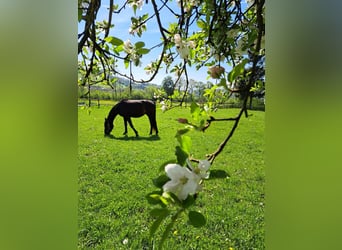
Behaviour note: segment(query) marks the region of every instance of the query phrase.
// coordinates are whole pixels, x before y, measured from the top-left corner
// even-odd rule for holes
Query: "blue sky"
[[[127,5],[126,8],[121,10],[120,14],[112,14],[112,24],[116,25],[111,30],[109,35],[117,37],[125,41],[128,39],[133,43],[140,41],[144,42],[146,48],[151,48],[162,42],[157,22],[155,17],[147,22],[147,31],[143,32],[142,36],[128,34],[131,23],[131,18],[134,14],[133,8]],[[143,55],[141,61],[142,63],[140,67],[133,67],[132,71],[135,80],[143,80],[147,81],[152,76],[147,74],[144,69],[147,65],[158,58],[163,47],[159,47],[152,50],[147,54]],[[197,71],[194,65],[193,67],[187,66],[188,77],[198,82],[200,81],[205,83],[208,81],[215,83],[216,79],[208,78],[207,69],[205,66],[198,70]],[[178,19],[166,8],[164,7],[159,14],[164,28],[168,28],[170,23],[178,23]],[[108,19],[109,0],[102,0],[100,9],[97,16],[97,21],[109,20]],[[136,13],[136,17],[149,13],[149,17],[154,14],[153,7],[151,1],[146,5],[146,0],[143,0],[144,3],[141,9],[137,9]],[[161,69],[151,83],[160,84],[165,77],[169,75],[174,79],[176,79],[175,73],[166,73],[165,67]],[[167,5],[176,13],[180,13],[180,8],[177,4],[177,0],[168,1]],[[118,71],[126,75],[130,74],[129,70],[125,69],[124,62],[118,62]],[[126,1],[124,0],[118,0],[113,2],[121,8]],[[247,8],[247,4],[248,0],[242,1],[241,5],[243,9]],[[78,23],[79,31],[83,30],[84,22]],[[227,73],[231,70],[231,66],[223,64]],[[178,56],[173,64],[179,64],[182,59]],[[191,26],[194,30],[189,30],[189,34],[197,28],[195,23]],[[162,5],[161,1],[156,0],[158,8]]]
[[[130,19],[134,14],[133,8],[128,5],[118,14],[114,14],[113,17],[112,22],[115,26],[111,29],[110,34],[111,36],[115,36],[125,41],[128,39],[133,43],[140,41],[145,42],[146,48],[150,48],[160,43],[161,43],[159,28],[155,17],[147,22],[147,31],[145,31],[141,37],[136,36],[129,34],[129,28],[131,24],[131,20]],[[152,61],[155,61],[158,57],[163,47],[158,47],[142,57],[142,63],[141,67],[133,67],[133,75],[136,80],[148,80],[151,76],[146,74],[144,67]],[[188,73],[189,79],[193,79],[197,81],[207,82],[208,80],[214,82],[214,79],[207,79],[207,67],[202,67],[198,72],[194,66],[192,67],[188,67]],[[165,8],[160,12],[162,23],[165,28],[168,28],[169,23],[177,22],[177,20],[170,11]],[[109,1],[102,1],[101,8],[97,16],[97,21],[108,20],[108,15]],[[160,84],[167,75],[169,75],[175,79],[175,75],[172,73],[166,73],[165,68],[161,68],[151,83]],[[145,0],[141,10],[137,8],[136,16],[140,16],[146,13],[153,14],[153,7],[150,1],[146,6]],[[177,1],[172,1],[167,4],[178,13],[181,11],[177,4]],[[118,68],[120,72],[129,75],[129,71],[125,68],[123,63],[119,62]],[[121,7],[125,1],[121,0],[114,2]],[[181,59],[177,56],[176,63],[179,64]],[[159,7],[162,2],[156,1]],[[79,24],[80,30],[83,28],[81,23]]]

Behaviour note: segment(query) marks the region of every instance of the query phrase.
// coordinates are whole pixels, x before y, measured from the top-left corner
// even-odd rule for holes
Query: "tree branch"
[[[257,21],[258,35],[254,53],[252,70],[249,79],[249,81],[246,88],[246,93],[249,93],[251,87],[253,86],[254,82],[254,78],[256,74],[256,67],[258,62],[259,56],[259,52],[261,45],[261,40],[264,33],[264,26],[262,12],[263,12],[264,0],[256,0],[255,2],[257,10],[256,9]],[[239,124],[241,117],[247,110],[247,102],[249,95],[250,94],[246,94],[241,108],[239,113],[237,117],[229,120],[235,120],[234,124],[228,135],[225,139],[214,152],[208,155],[207,154],[207,158],[211,163],[212,164],[217,156],[220,154],[225,147],[228,141],[230,140]],[[216,120],[215,117],[214,120]],[[211,120],[209,123],[210,124]]]
[[[161,23],[161,22],[158,9],[157,5],[155,1],[155,0],[150,1],[152,2],[153,7],[157,20],[157,21],[159,28],[161,34],[164,40],[164,44],[166,43],[168,39],[167,38],[164,33],[164,29]]]

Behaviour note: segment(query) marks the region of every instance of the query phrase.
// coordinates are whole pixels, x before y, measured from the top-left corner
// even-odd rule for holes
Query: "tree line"
[[[78,88],[78,97],[82,103],[90,106],[95,104],[99,105],[101,100],[107,100],[118,101],[122,99],[136,99],[165,100],[170,100],[172,106],[172,103],[178,103],[182,102],[186,105],[192,102],[204,103],[209,100],[205,94],[207,89],[211,88],[216,85],[210,81],[205,82],[190,79],[187,91],[186,88],[186,83],[184,78],[177,82],[170,76],[166,76],[160,85],[154,84],[145,84],[133,83],[133,87],[131,91],[129,90],[129,86],[126,79],[117,78],[114,83],[110,86],[106,83],[89,84],[85,86],[80,85]],[[236,93],[234,98],[230,97],[224,89],[216,89],[214,101],[217,106],[225,108],[228,107],[241,107],[241,102],[242,96]],[[264,110],[264,92],[260,91],[257,91],[254,96],[254,100],[251,99],[249,107],[251,109],[255,109]]]

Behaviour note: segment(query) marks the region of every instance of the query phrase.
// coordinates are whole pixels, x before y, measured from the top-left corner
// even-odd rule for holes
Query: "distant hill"
[[[156,88],[160,88],[160,85],[159,85],[152,83],[142,83],[132,82],[132,89],[139,90],[143,90],[151,86]],[[129,87],[130,80],[122,77],[113,77],[112,79],[116,78],[118,79],[116,83],[115,83],[117,87]],[[112,88],[106,84],[104,83],[99,83],[101,84],[92,85],[91,88],[97,90],[108,91],[112,91]]]

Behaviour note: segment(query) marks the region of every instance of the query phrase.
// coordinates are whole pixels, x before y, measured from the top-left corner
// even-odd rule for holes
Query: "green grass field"
[[[157,171],[164,162],[176,159],[174,152],[177,142],[175,136],[177,129],[184,126],[175,120],[180,117],[190,117],[188,108],[175,108],[163,114],[158,107],[157,116],[159,137],[149,135],[149,124],[147,116],[132,120],[141,137],[136,138],[133,131],[128,126],[128,136],[123,136],[123,120],[120,116],[115,119],[115,127],[112,133],[115,138],[103,137],[103,122],[112,106],[101,106],[100,108],[92,107],[89,115],[86,109],[79,108],[79,133],[78,137],[79,149],[79,240],[78,249],[153,249],[154,242],[149,239],[149,229],[153,221],[149,214],[151,207],[144,196],[156,189],[151,180],[161,174]],[[248,118],[243,117],[234,135],[224,150],[215,160],[211,170],[223,170],[228,173],[228,178],[207,180],[196,202],[196,209],[206,216],[207,224],[201,228],[195,228],[187,224],[186,219],[180,221],[172,230],[170,236],[164,245],[165,249],[264,249],[265,223],[264,219],[265,201],[264,142],[264,112],[256,111],[248,111],[252,115]],[[205,154],[213,152],[227,135],[233,122],[215,122],[204,132],[190,132],[194,157],[204,160]],[[235,117],[239,109],[225,109],[214,114],[215,118]]]

